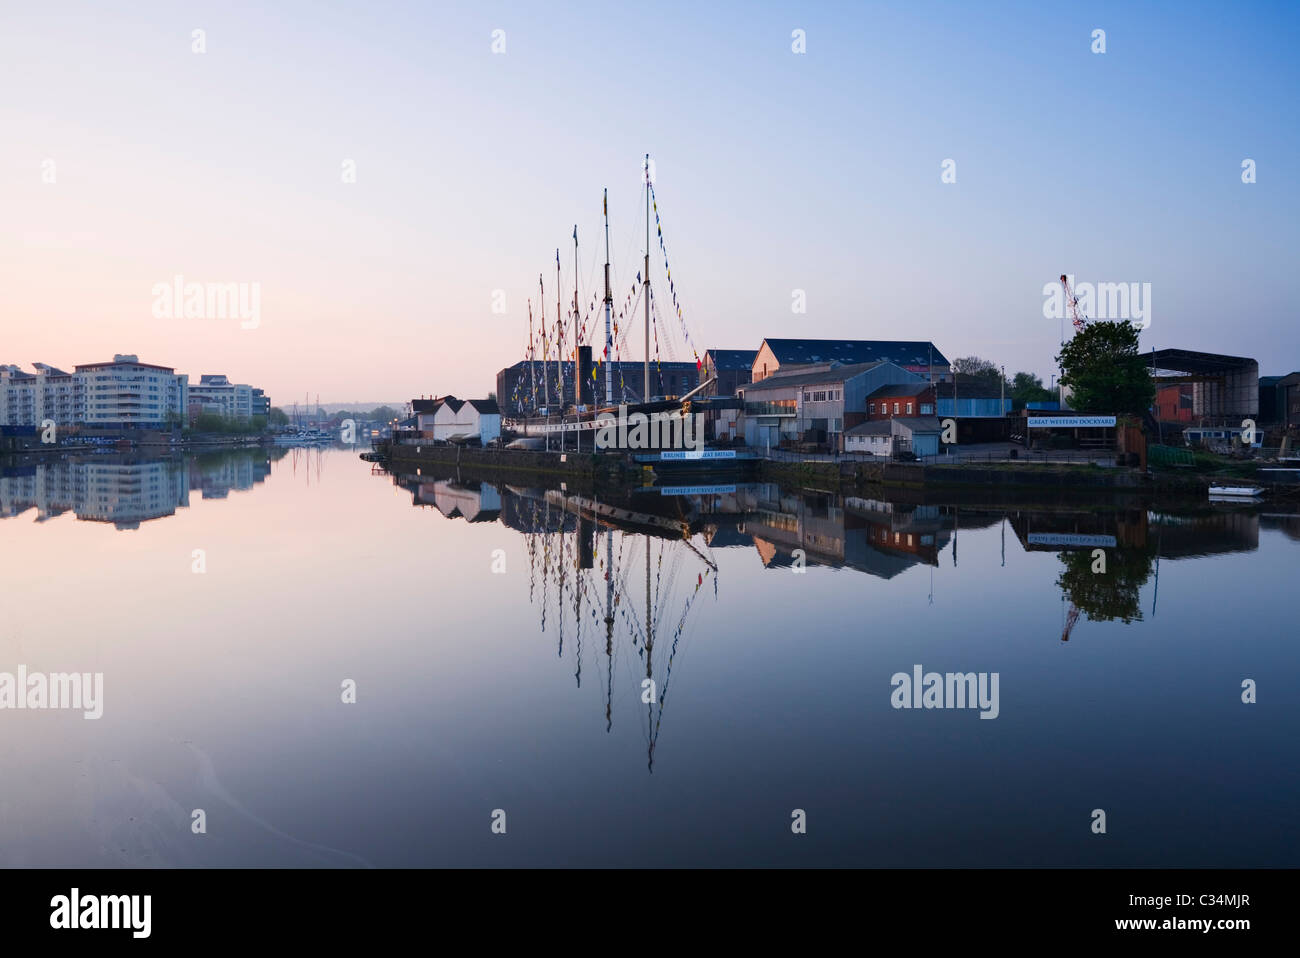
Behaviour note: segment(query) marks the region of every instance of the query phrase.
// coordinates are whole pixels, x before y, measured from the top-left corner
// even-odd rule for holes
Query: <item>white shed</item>
[[[483,446],[500,436],[501,417],[496,402],[492,400],[459,400],[449,396],[439,407],[434,416],[433,439],[445,441],[468,442],[476,440]]]

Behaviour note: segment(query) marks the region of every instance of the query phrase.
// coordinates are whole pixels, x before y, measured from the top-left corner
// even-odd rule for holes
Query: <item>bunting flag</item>
[[[564,394],[565,362],[563,358],[568,334],[576,335],[576,344],[587,340],[604,302],[593,290],[586,312],[580,309],[577,294],[567,312],[558,308],[554,323],[546,324],[544,302],[544,276],[539,274],[539,287],[543,304],[536,335],[532,331],[531,301],[529,301],[530,327],[526,354],[530,362],[536,362],[539,344],[542,352],[542,380],[546,380],[550,361],[556,362],[556,385],[562,402]],[[595,379],[606,363],[613,362],[618,372],[623,401],[628,401],[628,386],[624,374],[621,352],[628,331],[626,320],[635,319],[635,305],[641,291],[649,292],[647,310],[653,317],[654,341],[650,359],[655,363],[660,390],[664,389],[663,364],[667,350],[667,361],[675,362],[674,338],[670,335],[660,336],[660,325],[665,321],[658,310],[657,297],[647,289],[649,277],[638,270],[621,307],[615,310],[611,303],[610,316],[613,333],[596,356],[590,374]],[[647,185],[655,219],[655,233],[663,260],[669,298],[686,344],[691,348],[698,375],[702,373],[703,365],[701,356],[691,337],[676,289],[667,254],[657,197],[647,177]],[[557,285],[562,268],[560,249],[556,248]],[[603,192],[602,213],[608,214],[608,189]],[[576,350],[574,356],[574,377],[579,376]],[[536,374],[531,378],[533,393],[537,392]],[[572,234],[575,245],[579,242],[575,223]],[[522,384],[516,383],[517,394]],[[551,357],[552,345],[556,356]]]
[[[670,297],[686,343],[690,348],[696,363],[698,372],[702,364],[700,354],[691,336],[675,289],[663,235],[661,220],[657,205],[657,200],[651,184],[650,189],[656,225],[656,231],[664,261],[665,272],[669,287]]]

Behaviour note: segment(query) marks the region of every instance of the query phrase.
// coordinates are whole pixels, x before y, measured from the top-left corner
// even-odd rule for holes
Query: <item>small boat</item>
[[[514,440],[507,444],[506,448],[514,450],[542,450],[545,446],[545,439],[538,437],[523,437]]]
[[[1232,486],[1215,484],[1209,487],[1209,495],[1211,499],[1233,499],[1237,500],[1257,498],[1262,495],[1264,490],[1260,487],[1251,485]]]

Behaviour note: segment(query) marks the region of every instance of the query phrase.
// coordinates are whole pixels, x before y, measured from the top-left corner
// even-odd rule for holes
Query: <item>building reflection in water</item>
[[[611,501],[565,491],[428,476],[394,476],[392,481],[412,492],[413,504],[437,508],[443,515],[472,522],[498,521],[524,535],[530,564],[529,600],[538,610],[541,632],[555,635],[558,657],[572,644],[576,685],[583,683],[583,642],[595,641],[602,661],[606,728],[612,729],[615,674],[623,647],[636,656],[637,691],[647,706],[646,738],[651,771],[674,668],[684,647],[694,601],[711,580],[715,600],[718,593],[717,550],[753,549],[765,569],[789,571],[793,567],[848,569],[887,581],[912,568],[957,564],[960,533],[1000,527],[1003,566],[1008,531],[1024,553],[1054,553],[1062,567],[1056,582],[1062,596],[1062,642],[1080,620],[1134,622],[1144,617],[1139,590],[1154,578],[1147,614],[1155,614],[1160,562],[1257,550],[1261,517],[1255,510],[1202,508],[1184,516],[1149,509],[1066,505],[1028,509],[896,501],[788,489],[769,483],[645,489]],[[1265,518],[1300,538],[1300,516],[1284,514]],[[1094,572],[1098,548],[1104,553],[1106,574]]]
[[[188,507],[190,493],[197,490],[205,500],[225,498],[231,490],[249,490],[269,476],[272,462],[282,457],[287,450],[257,448],[189,456],[149,457],[121,454],[97,454],[80,457],[67,457],[48,463],[0,466],[0,517],[13,519],[34,510],[37,523],[71,512],[78,520],[111,523],[119,530],[134,530],[143,522],[173,515],[177,509]]]

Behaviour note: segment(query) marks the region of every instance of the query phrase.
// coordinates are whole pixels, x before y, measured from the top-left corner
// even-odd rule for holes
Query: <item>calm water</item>
[[[5,581],[0,670],[103,672],[104,715],[94,722],[73,711],[0,710],[0,865],[1196,865],[1300,865],[1296,591],[1300,581],[1300,517],[1272,511],[990,507],[848,499],[757,484],[682,496],[640,492],[607,522],[589,500],[560,491],[380,474],[342,449],[244,452],[146,463],[97,458],[40,469],[5,469],[0,480],[0,569]],[[893,675],[922,671],[998,673],[997,719],[983,720],[979,708],[893,708]],[[191,833],[192,810],[205,811],[207,834]],[[1242,704],[1244,679],[1257,682],[1257,704]],[[1092,833],[1093,809],[1106,811],[1106,834]],[[792,834],[793,810],[805,811],[807,834]],[[505,811],[506,834],[491,833],[495,809]],[[1092,572],[1095,548],[1104,549],[1106,572]],[[345,681],[355,682],[355,703],[342,702]]]

